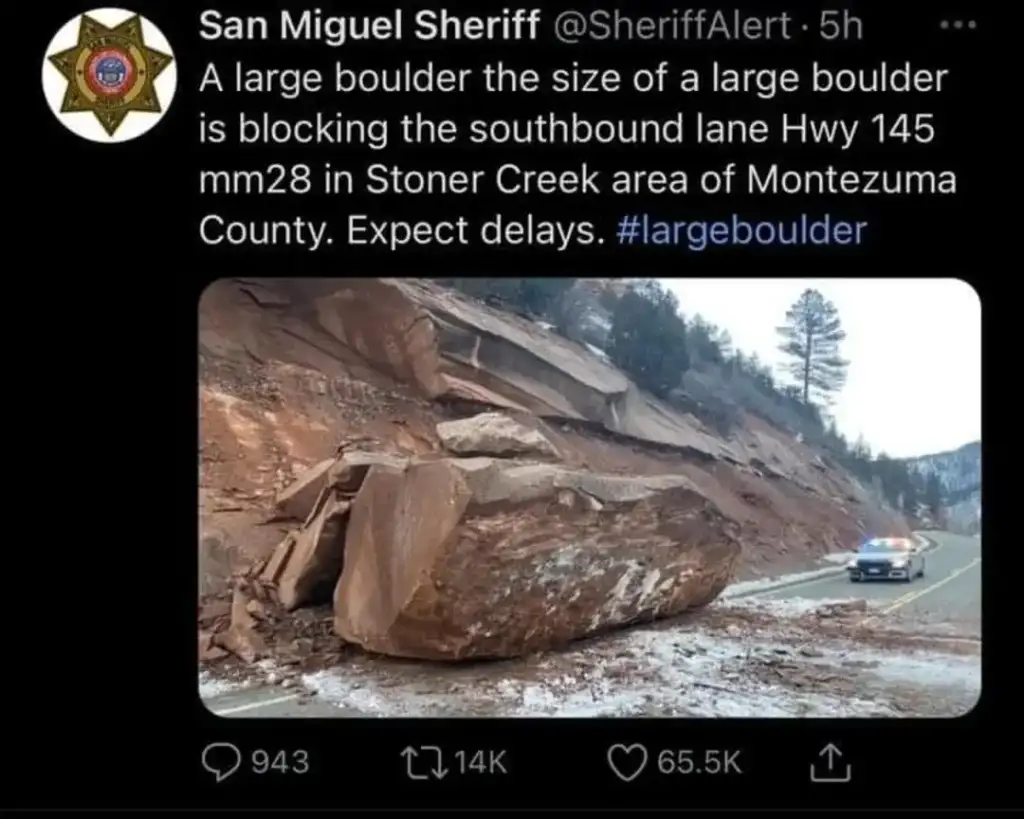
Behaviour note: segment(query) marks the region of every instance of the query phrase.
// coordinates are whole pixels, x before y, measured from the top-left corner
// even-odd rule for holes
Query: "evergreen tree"
[[[784,340],[778,349],[795,360],[784,365],[784,369],[797,380],[802,390],[803,403],[810,403],[812,392],[816,398],[826,402],[843,387],[849,362],[839,356],[839,345],[846,337],[835,305],[816,290],[806,289],[786,314],[786,323],[776,329]]]
[[[613,318],[608,350],[613,362],[632,377],[638,385],[663,398],[679,384],[683,374],[690,366],[686,343],[686,326],[679,312],[678,300],[653,279],[635,283],[617,303]]]
[[[863,434],[859,434],[857,439],[852,448],[851,453],[856,459],[860,460],[869,461],[872,457],[870,445],[866,441]]]
[[[941,517],[942,510],[944,505],[944,488],[937,474],[931,471],[927,477],[925,484],[924,495],[924,502],[934,518],[937,520]]]
[[[538,317],[557,317],[561,300],[575,284],[575,278],[491,278],[463,278],[441,279],[440,282],[454,287],[474,297],[493,304],[496,307],[519,311]]]
[[[734,353],[733,341],[730,334],[727,330],[722,329],[718,331],[715,340],[718,346],[723,362],[729,359]]]
[[[723,360],[722,351],[716,339],[719,333],[718,328],[705,320],[699,313],[691,319],[687,326],[687,346],[691,359],[696,359],[702,362],[714,364],[720,364]]]
[[[575,280],[570,278],[538,277],[513,280],[517,282],[516,304],[521,309],[530,314],[543,317],[552,317],[560,301],[574,285]]]
[[[905,514],[911,517],[915,517],[918,513],[918,509],[921,495],[916,473],[912,471],[908,473],[906,471],[906,466],[904,463],[904,472],[907,476],[905,487],[903,493],[903,510]]]

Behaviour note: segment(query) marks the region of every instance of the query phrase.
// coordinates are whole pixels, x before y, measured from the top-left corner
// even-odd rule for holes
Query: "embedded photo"
[[[549,717],[799,718],[958,717],[970,712],[981,695],[981,305],[975,290],[959,279],[223,278],[204,290],[199,305],[200,462],[198,576],[198,689],[207,711],[224,718]]]

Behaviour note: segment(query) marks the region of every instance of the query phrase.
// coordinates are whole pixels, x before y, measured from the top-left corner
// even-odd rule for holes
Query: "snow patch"
[[[725,603],[719,600],[712,603],[711,608],[726,608],[732,610],[749,610],[780,618],[795,618],[836,607],[846,606],[863,599],[855,597],[839,598],[794,598],[765,599],[761,598],[742,598]],[[868,610],[881,608],[886,601],[877,601],[867,600],[863,602]]]
[[[782,587],[834,576],[841,573],[842,569],[835,566],[812,570],[774,577],[762,578],[730,584],[720,595],[718,599],[729,599],[768,591]]]
[[[241,680],[231,680],[213,677],[207,670],[201,670],[198,676],[198,684],[201,699],[209,699],[224,694],[242,690],[252,686],[254,681],[245,679]]]
[[[327,703],[381,717],[613,717],[646,716],[771,718],[812,717],[895,717],[962,714],[976,702],[981,683],[980,657],[957,655],[932,646],[925,650],[889,641],[896,632],[872,632],[883,637],[877,645],[854,641],[842,620],[805,616],[833,612],[851,600],[745,600],[728,606],[717,602],[693,619],[617,632],[564,651],[510,661],[450,666],[379,661],[359,662],[302,677],[303,684]]]

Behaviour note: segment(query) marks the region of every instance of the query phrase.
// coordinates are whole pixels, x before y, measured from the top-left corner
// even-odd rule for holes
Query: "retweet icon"
[[[176,90],[177,70],[173,54],[167,39],[153,23],[137,14],[122,9],[104,8],[91,11],[69,20],[56,34],[46,52],[43,65],[43,88],[51,109],[62,124],[78,136],[95,142],[110,143],[123,142],[140,136],[152,129],[168,110]]]

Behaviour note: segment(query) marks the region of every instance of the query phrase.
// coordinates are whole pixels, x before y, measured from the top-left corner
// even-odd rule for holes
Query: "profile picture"
[[[82,138],[99,143],[119,143],[139,137],[153,129],[170,107],[176,90],[177,68],[170,43],[153,22],[131,11],[115,8],[101,8],[78,15],[67,21],[54,36],[44,54],[42,70],[43,90],[52,111],[62,125]]]

